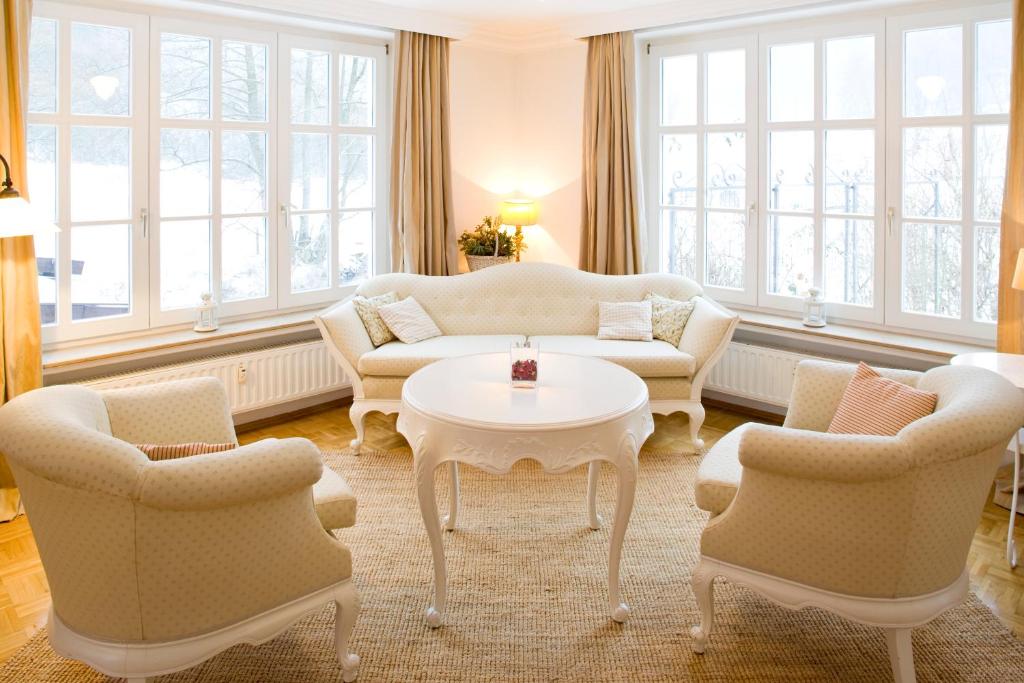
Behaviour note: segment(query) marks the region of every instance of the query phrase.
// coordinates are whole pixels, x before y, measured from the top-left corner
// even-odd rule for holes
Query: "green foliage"
[[[459,246],[464,254],[478,256],[508,256],[515,257],[517,253],[526,247],[521,244],[517,245],[514,236],[506,234],[501,230],[500,217],[485,216],[480,224],[476,226],[473,231],[463,232],[458,239]],[[498,239],[498,253],[495,255],[495,239]]]

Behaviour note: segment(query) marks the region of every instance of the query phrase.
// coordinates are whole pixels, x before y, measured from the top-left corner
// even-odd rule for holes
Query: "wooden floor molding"
[[[45,624],[50,598],[46,580],[27,518],[22,516],[0,526],[0,663],[7,659]],[[968,560],[972,589],[1020,639],[1024,641],[1024,565],[1012,571],[1005,559],[1005,546],[1009,512],[988,502],[974,537]],[[277,419],[240,432],[239,440],[248,443],[267,437],[307,437],[323,448],[343,449],[355,435],[348,418],[347,405],[319,410],[308,410],[283,422]],[[647,443],[650,447],[660,449],[690,449],[686,415],[677,414],[672,416],[655,416],[656,430]],[[367,430],[365,442],[367,448],[389,449],[405,447],[405,439],[394,431],[395,417],[373,413],[366,417]],[[710,408],[701,434],[709,446],[724,434],[751,419],[749,415],[719,408]],[[1024,515],[1016,526],[1018,547],[1024,548]]]

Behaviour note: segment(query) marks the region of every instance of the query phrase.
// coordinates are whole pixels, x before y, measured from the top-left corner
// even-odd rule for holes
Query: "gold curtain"
[[[997,351],[1009,353],[1024,353],[1024,293],[1011,287],[1019,250],[1024,247],[1024,0],[1014,0],[1011,93],[1007,164],[1001,228],[999,295],[998,308]]]
[[[587,271],[606,274],[631,274],[643,271],[643,232],[640,172],[635,114],[635,73],[634,40],[632,31],[589,37],[585,86],[582,181],[583,185],[580,254],[579,267]]]
[[[458,256],[453,213],[450,146],[449,63],[449,39],[437,36],[400,31],[395,59],[394,118],[391,158],[391,245],[393,271],[437,275],[458,274]]]
[[[30,236],[0,239],[0,390],[0,403],[41,385],[41,335],[37,275],[33,240]],[[10,163],[14,187],[27,197],[27,187],[25,135],[25,99],[27,95],[28,48],[31,19],[31,0],[3,0],[3,27],[4,44],[0,58],[0,152]],[[18,509],[19,498],[10,470],[0,455],[0,521],[6,521],[14,517]]]

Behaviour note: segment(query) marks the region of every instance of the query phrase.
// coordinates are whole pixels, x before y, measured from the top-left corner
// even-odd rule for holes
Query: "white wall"
[[[471,229],[485,215],[498,213],[502,199],[514,196],[530,197],[538,201],[540,225],[524,228],[528,248],[522,260],[552,262],[576,267],[578,255],[583,88],[587,45],[578,42],[536,51],[507,52],[476,44],[455,42],[452,47],[451,80],[453,191],[457,232]]]

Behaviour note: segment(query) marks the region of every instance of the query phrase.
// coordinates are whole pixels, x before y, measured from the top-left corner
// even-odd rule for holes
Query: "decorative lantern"
[[[808,289],[807,295],[804,300],[804,316],[802,322],[804,326],[819,328],[826,326],[825,302],[820,289],[812,287]]]
[[[194,331],[201,332],[211,332],[218,329],[217,305],[212,298],[212,294],[208,293],[201,294],[202,303],[196,308]]]

